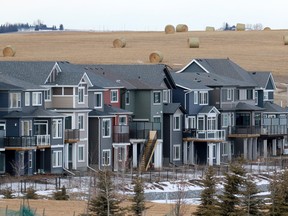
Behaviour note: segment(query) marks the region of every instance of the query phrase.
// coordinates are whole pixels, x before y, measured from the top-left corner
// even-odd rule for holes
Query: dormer
[[[50,83],[54,83],[56,79],[56,78],[61,71],[61,69],[58,64],[57,62],[56,62],[47,78],[45,82],[45,84]]]

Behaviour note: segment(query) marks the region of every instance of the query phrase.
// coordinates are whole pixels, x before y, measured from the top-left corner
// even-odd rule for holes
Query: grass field
[[[268,71],[272,72],[280,92],[286,91],[285,86],[279,83],[288,83],[288,47],[283,44],[283,36],[288,34],[288,30],[272,30],[270,31],[220,31],[210,32],[200,31],[180,32],[173,34],[166,34],[163,32],[67,32],[38,32],[24,33],[0,34],[0,50],[3,50],[5,46],[10,45],[14,47],[16,51],[15,57],[4,57],[0,52],[0,61],[12,60],[29,61],[68,61],[72,63],[91,64],[150,64],[149,59],[150,53],[156,50],[161,51],[164,57],[162,63],[168,65],[174,69],[182,68],[194,58],[229,58],[245,69],[251,71]],[[200,41],[200,48],[188,48],[187,39],[190,37],[198,37]],[[122,37],[126,39],[126,48],[113,48],[113,40]],[[281,99],[285,105],[287,97],[283,94],[276,94],[276,101],[280,104]]]

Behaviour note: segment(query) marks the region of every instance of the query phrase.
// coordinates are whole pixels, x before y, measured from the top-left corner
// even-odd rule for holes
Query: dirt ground
[[[91,64],[150,64],[149,59],[149,55],[156,50],[162,52],[163,56],[162,64],[166,64],[175,69],[179,69],[185,66],[194,58],[229,58],[245,69],[251,71],[268,71],[272,72],[278,88],[276,99],[280,105],[281,100],[285,106],[287,98],[286,92],[286,86],[282,84],[288,82],[288,46],[283,43],[283,36],[288,35],[288,30],[272,30],[270,31],[217,31],[211,32],[199,31],[179,32],[172,34],[165,34],[164,31],[154,32],[77,32],[64,31],[46,32],[23,32],[7,34],[0,34],[0,51],[3,50],[7,45],[11,45],[16,51],[15,57],[3,57],[2,52],[0,52],[0,61],[11,61],[15,60],[26,61],[68,61],[72,63]],[[187,41],[189,37],[198,37],[200,41],[200,48],[189,48]],[[127,45],[123,48],[113,48],[113,40],[119,38],[124,38]]]
[[[45,200],[29,200],[29,206],[34,210],[36,210],[36,213],[40,216],[44,215],[47,216],[77,216],[82,213],[86,213],[87,201],[67,201]],[[147,202],[146,206],[150,208],[146,211],[145,216],[162,216],[169,213],[172,210],[173,206],[172,204],[165,204],[153,203]],[[5,212],[6,207],[9,210],[19,210],[20,206],[24,201],[20,199],[0,199],[0,213],[2,209]],[[193,211],[194,213],[196,206],[191,205],[187,205],[184,209],[186,213],[185,215],[190,216]],[[129,203],[123,203],[122,206],[129,206]],[[24,202],[27,204],[27,201]]]

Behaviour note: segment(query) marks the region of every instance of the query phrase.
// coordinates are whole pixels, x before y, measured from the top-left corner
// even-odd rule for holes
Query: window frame
[[[180,161],[181,159],[181,145],[179,144],[174,144],[173,147],[173,161]]]
[[[95,104],[94,108],[97,109],[99,109],[103,107],[103,96],[102,92],[96,92],[94,93],[95,99]],[[101,105],[97,106],[99,104],[96,102],[100,102],[100,104]],[[97,97],[100,96],[100,98]]]
[[[47,88],[44,92],[44,101],[51,101],[51,96],[52,96],[50,87],[48,90]]]
[[[33,155],[32,151],[29,151],[28,156],[28,168],[30,168],[30,170],[33,166],[33,157],[32,153]]]
[[[173,118],[173,131],[180,131],[181,129],[181,116],[179,115],[174,115]]]
[[[198,91],[194,91],[194,101],[193,99],[194,103],[194,104],[198,104],[199,103],[198,96]]]
[[[111,90],[110,93],[110,99],[111,103],[118,103],[118,90]]]
[[[54,152],[53,150],[52,157],[52,167],[54,168],[58,168],[63,166],[63,155],[61,150],[55,150]]]
[[[119,115],[118,120],[118,125],[127,125],[127,116],[125,115]],[[123,122],[119,120],[121,119],[125,119],[125,121]]]
[[[102,138],[110,138],[111,136],[111,126],[112,122],[110,118],[103,118],[102,123]],[[104,133],[106,130],[106,125],[104,125],[104,122],[109,122],[108,127],[108,131],[109,129],[108,134],[109,132],[108,136],[106,133]]]
[[[21,108],[21,93],[17,92],[11,92],[10,94],[9,92],[10,104],[10,108]],[[15,104],[13,103],[14,101],[15,98]]]
[[[78,89],[78,104],[84,104],[84,99],[85,91],[85,87],[81,86],[79,86]]]
[[[25,106],[30,106],[31,105],[30,92],[25,92],[25,97],[24,95],[25,101]]]
[[[42,92],[32,92],[32,106],[42,106],[42,101],[43,99]]]
[[[102,166],[110,166],[111,164],[111,150],[109,149],[103,149],[102,152]],[[108,163],[105,162],[109,161],[108,162]]]
[[[153,91],[153,105],[160,105],[161,103],[161,91]],[[155,96],[158,95],[158,98]]]
[[[126,91],[125,94],[125,103],[126,105],[130,105],[130,91]]]
[[[53,119],[52,122],[52,135],[53,139],[55,139],[62,138],[63,136],[63,123],[62,119]],[[55,129],[54,127],[55,125]]]
[[[84,154],[85,150],[84,152],[85,148],[85,145],[78,145],[78,162],[85,162],[85,152]],[[83,150],[80,150],[81,149]],[[81,153],[83,154],[80,154]]]
[[[86,130],[85,129],[85,120],[84,119],[85,115],[83,114],[78,114],[78,118],[76,119],[78,119],[77,126],[78,124],[78,129],[82,131]]]
[[[199,104],[200,105],[208,105],[208,92],[206,91],[200,91],[199,94],[199,102],[198,100]]]

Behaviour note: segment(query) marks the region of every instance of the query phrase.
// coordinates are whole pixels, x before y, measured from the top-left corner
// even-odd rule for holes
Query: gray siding
[[[149,119],[151,116],[151,103],[153,103],[151,100],[151,91],[138,91],[136,92],[135,93],[135,108],[133,111],[135,116],[133,117],[136,119]]]

